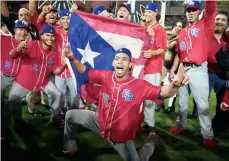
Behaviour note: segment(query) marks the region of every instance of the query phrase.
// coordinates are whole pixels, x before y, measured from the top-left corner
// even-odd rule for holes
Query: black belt
[[[13,76],[7,75],[3,73],[2,72],[3,76],[13,78],[16,76]]]
[[[192,68],[201,66],[202,65],[198,65],[193,63],[185,63],[187,62],[183,63],[183,66],[188,67],[192,67]]]

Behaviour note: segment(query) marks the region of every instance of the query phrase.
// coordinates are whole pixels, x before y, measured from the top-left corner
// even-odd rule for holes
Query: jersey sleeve
[[[102,85],[104,82],[108,81],[108,78],[110,74],[110,71],[100,70],[90,70],[88,75],[89,79],[89,82]]]
[[[144,86],[143,90],[144,100],[152,100],[158,104],[161,104],[164,98],[160,95],[161,87],[155,86],[154,86],[151,84],[145,81],[144,82]]]
[[[212,32],[213,30],[215,18],[217,12],[216,1],[214,1],[206,0],[205,3],[205,9],[203,14],[203,18],[200,20],[203,20],[205,24],[206,30],[210,30]]]
[[[160,28],[159,34],[158,32],[156,39],[156,43],[155,41],[157,49],[162,49],[167,50],[167,38],[166,31],[162,28]]]
[[[35,12],[31,17],[31,22],[34,26],[35,25],[36,28],[39,29],[40,29],[41,25],[40,27],[37,22],[39,16],[37,12]]]

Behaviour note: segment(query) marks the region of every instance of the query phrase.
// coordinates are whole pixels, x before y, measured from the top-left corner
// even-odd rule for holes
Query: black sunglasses
[[[199,10],[198,8],[187,8],[185,11],[189,13],[191,12],[195,12]]]

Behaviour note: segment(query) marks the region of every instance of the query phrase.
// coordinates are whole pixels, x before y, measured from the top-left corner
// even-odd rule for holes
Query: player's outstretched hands
[[[180,87],[184,86],[188,84],[190,80],[188,74],[187,76],[187,71],[191,69],[190,67],[187,68],[185,67],[181,64],[180,64],[177,74],[174,76],[173,81],[172,83],[176,86]]]
[[[20,42],[17,47],[17,51],[19,52],[23,52],[24,49],[27,49],[27,47],[28,35],[25,40]]]
[[[64,51],[64,56],[68,58],[69,60],[73,60],[75,58],[71,49],[71,47],[69,43],[65,45],[64,49],[63,53]]]

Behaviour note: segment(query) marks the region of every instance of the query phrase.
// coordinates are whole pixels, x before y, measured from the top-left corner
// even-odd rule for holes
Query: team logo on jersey
[[[33,68],[33,70],[37,72],[39,68],[39,65],[37,64],[35,64]]]
[[[126,101],[132,101],[133,95],[130,91],[131,90],[126,89],[122,92],[122,96],[125,100]]]
[[[5,70],[6,69],[9,69],[11,64],[10,61],[6,61],[4,65]]]
[[[183,40],[179,45],[180,46],[180,50],[185,50],[186,48],[186,44]]]
[[[151,43],[154,44],[155,42],[155,37],[152,37],[151,39]]]
[[[54,63],[53,60],[49,60],[48,63],[49,66],[52,67]]]
[[[197,37],[199,35],[200,29],[198,28],[192,28],[191,33],[191,35]]]
[[[106,93],[103,94],[103,95],[105,103],[107,104],[109,100],[109,95]]]

